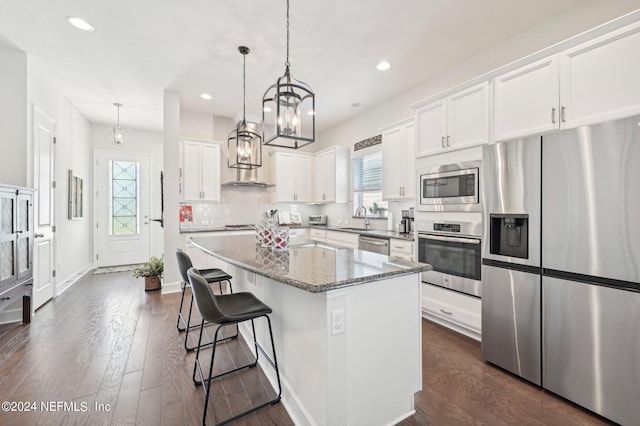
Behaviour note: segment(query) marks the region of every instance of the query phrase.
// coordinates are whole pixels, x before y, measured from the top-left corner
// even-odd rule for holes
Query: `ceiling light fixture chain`
[[[243,56],[243,123],[246,123],[246,54],[248,53],[248,49],[247,47],[247,51],[245,54],[241,49],[241,52]]]
[[[286,0],[286,32],[287,36],[286,41],[286,60],[285,64],[286,68],[286,73],[288,76],[289,72],[290,64],[289,60],[290,42],[290,24],[289,20],[290,12],[290,5],[289,0]]]

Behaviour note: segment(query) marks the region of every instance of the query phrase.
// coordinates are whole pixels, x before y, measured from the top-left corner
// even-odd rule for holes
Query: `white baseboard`
[[[74,284],[87,273],[93,269],[93,263],[84,265],[81,269],[76,272],[72,274],[66,279],[63,281],[56,283],[56,297],[60,295]]]
[[[180,292],[181,290],[181,282],[175,282],[169,283],[163,282],[162,288],[161,290],[161,294],[164,294],[176,292]]]

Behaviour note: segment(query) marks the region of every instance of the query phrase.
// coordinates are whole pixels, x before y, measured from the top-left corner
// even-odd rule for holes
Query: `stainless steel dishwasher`
[[[383,254],[388,256],[390,252],[390,242],[388,238],[381,237],[381,238],[365,236],[366,235],[360,235],[358,241],[358,249]]]

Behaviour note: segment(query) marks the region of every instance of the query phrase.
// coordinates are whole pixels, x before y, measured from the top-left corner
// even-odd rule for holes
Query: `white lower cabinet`
[[[358,249],[358,242],[359,234],[349,233],[350,232],[330,231],[326,231],[326,242],[339,247]]]
[[[306,228],[291,228],[290,227],[289,232],[290,239],[308,239],[309,237],[309,230]]]
[[[323,229],[316,229],[312,228],[309,233],[311,241],[312,240],[322,242],[326,242],[327,240],[327,231]]]
[[[446,327],[479,341],[481,340],[481,299],[444,289],[444,288],[423,283],[422,290],[422,309],[424,317]]]
[[[413,260],[413,241],[403,240],[391,238],[390,241],[390,256],[398,257],[409,260]]]

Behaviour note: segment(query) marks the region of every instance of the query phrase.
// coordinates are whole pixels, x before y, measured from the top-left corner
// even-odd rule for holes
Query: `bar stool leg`
[[[183,331],[186,329],[180,327],[180,322],[182,321],[183,325],[184,323],[186,328],[187,326],[182,315],[182,311],[184,300],[186,287],[186,283],[182,282],[181,284],[182,290],[181,301],[180,303],[178,315],[176,327],[179,332]]]
[[[209,398],[211,383],[214,379],[227,375],[246,368],[254,368],[257,364],[260,350],[265,354],[265,357],[275,370],[278,386],[278,394],[271,400],[247,410],[223,421],[215,424],[215,426],[220,426],[233,421],[267,406],[280,402],[282,392],[276,353],[275,348],[271,323],[268,315],[263,315],[267,320],[269,329],[273,358],[273,362],[258,344],[255,329],[254,318],[251,319],[254,342],[256,350],[256,357],[254,362],[238,368],[213,376],[213,368],[215,356],[216,344],[218,341],[218,334],[221,328],[228,324],[222,324],[217,327],[214,337],[208,378],[205,380],[199,361],[199,355],[200,345],[199,345],[194,368],[193,380],[196,385],[202,384],[205,397],[205,403],[203,415],[203,425],[206,425],[206,417],[208,409]],[[201,378],[200,382],[196,381],[195,376],[197,368]]]

